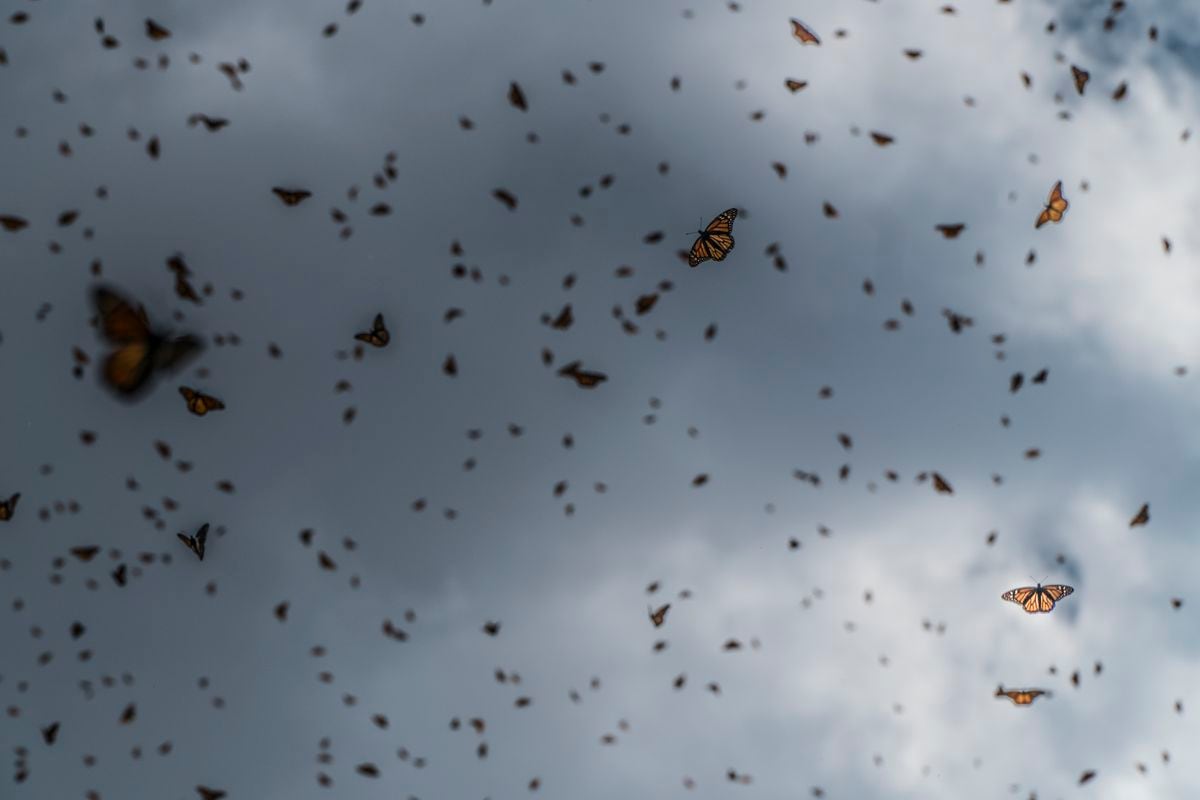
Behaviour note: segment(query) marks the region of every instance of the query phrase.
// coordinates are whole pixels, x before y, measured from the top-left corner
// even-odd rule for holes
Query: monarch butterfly
[[[1012,701],[1015,705],[1024,706],[1032,704],[1035,699],[1040,696],[1052,697],[1052,693],[1048,691],[1037,689],[1005,690],[1002,686],[998,686],[994,696],[999,697],[1006,697]]]
[[[578,386],[582,388],[593,388],[599,384],[607,380],[607,375],[597,372],[586,371],[580,369],[581,361],[574,361],[565,366],[558,371],[558,375],[574,379]]]
[[[1130,528],[1138,526],[1144,526],[1150,521],[1149,507],[1148,503],[1144,503],[1138,512],[1131,520],[1129,524]]]
[[[1085,87],[1090,78],[1090,73],[1071,64],[1071,70],[1073,81],[1079,95],[1083,96]]]
[[[938,473],[933,471],[932,475],[933,483],[936,492],[946,494],[953,494],[953,489],[947,480]]]
[[[935,229],[943,235],[947,239],[955,239],[967,226],[963,223],[957,223],[955,224],[940,224],[935,226]]]
[[[201,351],[203,346],[199,340],[189,335],[171,339],[152,330],[144,310],[140,305],[135,308],[129,301],[114,290],[99,286],[93,293],[93,302],[97,309],[103,337],[118,347],[105,360],[102,375],[107,384],[126,397],[132,397],[145,388],[156,370],[171,370],[178,367]]]
[[[1062,219],[1064,214],[1069,207],[1069,202],[1061,195],[1062,183],[1060,179],[1052,188],[1047,201],[1035,224],[1035,228],[1039,228],[1049,221],[1059,223]]]
[[[390,334],[385,326],[382,314],[375,315],[371,331],[365,332],[357,333],[354,338],[378,348],[385,347],[390,341]]]
[[[730,208],[715,218],[701,231],[697,231],[699,237],[691,248],[688,261],[690,267],[695,267],[707,260],[722,261],[734,247],[734,239],[731,234],[733,222],[738,213],[737,208]]]
[[[1013,602],[1022,605],[1027,613],[1047,613],[1054,609],[1056,603],[1065,597],[1073,593],[1073,587],[1059,584],[1054,584],[1043,586],[1038,583],[1036,587],[1021,587],[1006,592],[1001,596],[1002,600]]]
[[[295,206],[312,195],[310,191],[302,189],[288,189],[280,187],[273,187],[272,192],[287,206]]]
[[[209,411],[225,409],[225,405],[222,401],[214,397],[204,394],[186,386],[179,386],[179,392],[184,398],[187,404],[188,411],[197,416],[205,416]]]
[[[187,546],[191,551],[195,553],[200,561],[203,561],[205,552],[205,545],[209,526],[206,522],[196,533],[193,537],[181,532],[177,534],[177,538]]]
[[[820,45],[820,41],[814,32],[797,19],[793,18],[790,21],[792,28],[792,34],[803,45],[811,44]]]
[[[649,617],[655,628],[661,627],[664,623],[667,612],[671,606],[671,604],[667,603],[657,609],[658,610],[649,609]]]
[[[15,493],[6,501],[0,502],[0,521],[8,521],[12,519],[21,493]]]

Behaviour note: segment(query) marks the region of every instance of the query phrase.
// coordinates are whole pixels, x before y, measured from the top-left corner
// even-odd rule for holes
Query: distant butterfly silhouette
[[[699,237],[691,248],[689,256],[689,266],[694,267],[707,260],[722,261],[734,247],[734,240],[731,234],[733,222],[738,213],[737,208],[730,208],[712,220],[703,231],[698,231]]]
[[[205,545],[209,526],[206,522],[196,533],[193,537],[181,532],[177,534],[177,538],[187,546],[190,550],[196,554],[199,560],[203,561],[205,552]]]
[[[655,628],[660,627],[664,624],[667,611],[671,607],[669,603],[660,607],[656,610],[649,610],[649,617]]]
[[[93,302],[98,312],[101,331],[104,338],[119,347],[105,359],[102,375],[108,385],[126,397],[132,397],[147,387],[154,372],[160,370],[174,370],[200,352],[204,346],[197,338],[187,335],[176,338],[170,338],[151,329],[144,309],[139,305],[136,309],[128,300],[112,289],[100,287],[93,291]]]
[[[198,416],[205,416],[209,411],[225,409],[224,403],[219,399],[185,386],[180,386],[179,391],[186,401],[189,412]]]
[[[1047,222],[1060,223],[1070,203],[1062,196],[1062,182],[1058,180],[1051,191],[1046,204],[1035,224],[1035,228],[1039,228]]]
[[[995,692],[995,697],[1006,697],[1012,701],[1015,705],[1024,706],[1032,704],[1035,699],[1040,696],[1044,696],[1048,697],[1053,696],[1051,692],[1038,689],[1006,690],[1000,685]]]
[[[1138,526],[1144,526],[1150,521],[1149,507],[1148,503],[1144,503],[1135,516],[1131,520],[1129,524],[1130,528]]]
[[[302,189],[287,189],[280,187],[273,187],[272,191],[286,206],[295,206],[312,195],[310,191]]]
[[[1039,584],[1035,587],[1022,587],[1005,592],[1001,597],[1002,600],[1013,602],[1023,606],[1024,610],[1028,613],[1047,613],[1054,609],[1056,603],[1065,597],[1073,593],[1074,588],[1066,585],[1054,584],[1044,586]]]
[[[378,348],[385,347],[390,341],[390,334],[385,326],[382,314],[377,314],[374,319],[371,331],[365,332],[357,333],[354,338]]]
[[[16,509],[17,503],[21,496],[20,493],[15,493],[6,501],[0,502],[0,521],[8,521],[12,519]]]

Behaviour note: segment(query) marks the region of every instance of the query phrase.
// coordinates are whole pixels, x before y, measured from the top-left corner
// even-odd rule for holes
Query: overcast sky
[[[1110,2],[959,2],[951,15],[935,0],[687,2],[462,0],[345,5],[281,0],[62,4],[8,0],[0,9],[0,214],[29,223],[0,235],[0,498],[22,496],[0,542],[0,745],[15,761],[0,798],[197,798],[196,785],[254,798],[797,798],[822,790],[827,798],[1182,798],[1200,795],[1196,544],[1200,343],[1196,105],[1200,16],[1165,0],[1111,12]],[[134,403],[121,402],[98,377],[110,347],[89,324],[98,279],[143,305],[155,328],[201,336],[206,351]],[[712,217],[738,207],[729,258],[690,269],[678,256]],[[999,595],[1038,581],[1076,588],[1050,615],[1028,615]],[[391,342],[353,357],[354,337],[382,312]],[[201,418],[187,413],[180,384],[220,397],[227,407]],[[179,298],[166,260],[183,255],[203,304]],[[1057,180],[1071,205],[1061,224],[1033,225]],[[589,390],[555,373],[576,359],[608,380]],[[993,696],[997,685],[1051,691],[1025,709]],[[175,538],[211,524],[202,563]],[[289,208],[270,189],[305,188],[312,196]],[[238,91],[217,65],[247,59]],[[803,46],[791,33],[796,16],[822,40]],[[575,323],[566,331],[545,325],[569,302]],[[917,475],[937,471],[954,489],[941,495]],[[219,131],[187,123],[195,113],[229,120]],[[1090,72],[1082,97],[1072,84],[1071,64]],[[147,14],[171,34],[155,42],[146,35]],[[87,564],[69,553],[82,545],[103,549]],[[952,333],[944,308],[973,322]],[[672,606],[656,630],[646,607]],[[77,378],[72,347],[91,359]],[[1145,502],[1150,524],[1128,525]],[[528,108],[508,101],[515,81]],[[935,226],[966,225],[949,240]]]

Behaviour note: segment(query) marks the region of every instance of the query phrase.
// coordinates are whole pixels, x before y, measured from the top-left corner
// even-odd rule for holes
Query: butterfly
[[[186,400],[188,411],[197,416],[205,416],[209,411],[225,409],[224,403],[219,399],[185,386],[179,386],[179,392]]]
[[[938,493],[949,494],[953,494],[953,489],[949,482],[938,473],[933,471],[932,475],[933,483],[935,489]]]
[[[1071,64],[1071,70],[1073,81],[1079,95],[1083,96],[1085,87],[1090,78],[1090,73]]]
[[[378,348],[385,347],[390,341],[390,334],[385,326],[382,314],[377,314],[373,320],[372,329],[367,332],[357,333],[354,338]]]
[[[0,521],[8,521],[12,519],[16,509],[17,503],[21,496],[20,493],[15,493],[6,501],[0,502]]]
[[[1023,706],[1032,704],[1037,697],[1041,696],[1052,697],[1052,692],[1036,689],[1006,690],[1000,685],[995,692],[995,697],[1006,697],[1012,701],[1015,705]]]
[[[1144,503],[1138,512],[1131,520],[1129,524],[1130,528],[1138,526],[1143,526],[1147,524],[1150,519],[1149,508],[1148,503]]]
[[[1026,613],[1049,613],[1055,606],[1056,602],[1073,593],[1074,588],[1066,585],[1054,584],[1044,586],[1039,584],[1035,587],[1022,587],[1005,592],[1001,597],[1002,600],[1013,602],[1022,605]]]
[[[671,606],[668,602],[656,610],[649,610],[649,617],[655,628],[660,627],[664,624],[667,611],[668,611]]]
[[[792,28],[792,35],[804,45],[811,44],[820,45],[820,41],[815,33],[797,19],[793,18],[790,20]]]
[[[181,532],[177,534],[177,538],[196,554],[199,560],[203,561],[205,552],[205,545],[209,526],[206,522],[196,533],[193,537]]]
[[[295,206],[312,195],[312,192],[302,189],[287,189],[279,187],[273,187],[272,191],[286,206]]]
[[[607,375],[597,372],[588,371],[580,369],[581,365],[581,361],[573,361],[562,368],[558,371],[558,375],[574,379],[578,386],[582,388],[593,388],[604,381],[608,380]]]
[[[192,335],[170,338],[151,329],[145,311],[140,305],[136,307],[114,290],[99,286],[93,293],[93,303],[97,309],[103,338],[118,346],[105,360],[102,375],[107,384],[126,397],[132,397],[148,386],[154,371],[175,369],[200,352],[204,345]]]
[[[957,223],[955,224],[940,224],[935,226],[935,229],[948,239],[955,239],[967,226],[963,223]]]
[[[703,231],[698,231],[699,237],[692,246],[688,260],[689,266],[694,267],[707,260],[722,261],[734,247],[734,240],[731,234],[733,221],[737,216],[738,212],[736,208],[730,208],[712,220]]]
[[[1051,191],[1046,204],[1035,224],[1035,228],[1039,228],[1049,221],[1059,223],[1069,206],[1068,201],[1062,196],[1062,182],[1058,180]]]

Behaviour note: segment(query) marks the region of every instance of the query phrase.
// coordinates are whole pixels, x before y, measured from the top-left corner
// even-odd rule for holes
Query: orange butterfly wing
[[[136,309],[119,294],[101,286],[94,291],[93,299],[99,313],[101,329],[105,338],[114,343],[123,344],[134,342],[144,342],[149,339],[151,334],[147,318],[144,311],[140,306]]]
[[[150,357],[151,349],[148,341],[135,341],[124,345],[110,355],[104,363],[103,374],[108,384],[124,394],[132,394],[138,391],[146,382],[152,372],[152,363]]]

